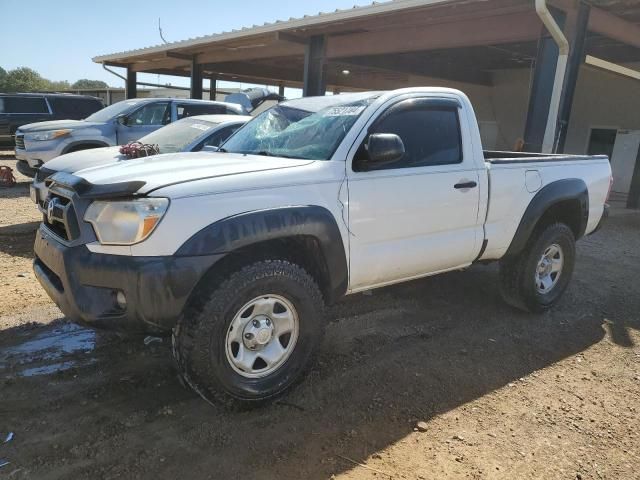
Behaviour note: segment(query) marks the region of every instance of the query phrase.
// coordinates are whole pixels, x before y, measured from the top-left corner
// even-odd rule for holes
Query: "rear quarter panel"
[[[481,259],[485,260],[498,259],[502,257],[510,245],[526,209],[539,190],[550,183],[560,180],[574,178],[581,179],[587,184],[589,199],[589,217],[585,234],[591,233],[595,229],[603,214],[610,181],[611,170],[609,162],[605,160],[585,160],[581,161],[565,161],[541,163],[509,164],[502,165],[488,164],[490,187],[489,205],[485,229],[488,247]],[[537,171],[542,181],[537,189],[526,188],[525,176],[527,171]]]

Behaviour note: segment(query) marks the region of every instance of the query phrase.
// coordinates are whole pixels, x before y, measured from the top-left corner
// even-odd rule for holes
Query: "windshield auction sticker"
[[[192,128],[198,129],[204,131],[206,131],[210,129],[210,127],[204,124],[195,123],[189,126]]]
[[[365,108],[365,106],[337,106],[328,109],[325,111],[324,116],[355,116],[360,115]]]

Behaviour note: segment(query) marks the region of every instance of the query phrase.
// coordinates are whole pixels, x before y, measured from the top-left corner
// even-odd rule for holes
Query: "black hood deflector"
[[[58,172],[47,179],[46,184],[50,187],[54,185],[72,190],[81,198],[94,198],[92,199],[127,197],[134,195],[147,183],[143,181],[134,181],[109,184],[93,184],[82,178],[66,172]]]

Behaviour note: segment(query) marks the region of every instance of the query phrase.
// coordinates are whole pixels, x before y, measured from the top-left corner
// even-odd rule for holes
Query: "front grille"
[[[73,204],[70,199],[51,192],[47,199],[43,204],[43,222],[51,232],[65,241],[72,241],[78,238],[80,234],[77,218]]]
[[[20,134],[15,136],[15,145],[17,149],[25,149],[24,136],[23,134]]]

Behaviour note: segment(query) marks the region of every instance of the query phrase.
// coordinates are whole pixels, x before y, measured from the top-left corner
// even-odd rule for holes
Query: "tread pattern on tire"
[[[260,404],[279,395],[291,386],[291,384],[269,396],[258,400],[233,396],[220,388],[214,388],[206,379],[212,377],[205,366],[193,361],[194,351],[198,346],[196,341],[201,327],[199,320],[203,314],[217,317],[216,321],[225,321],[219,316],[224,313],[222,306],[231,303],[238,291],[262,279],[280,276],[285,276],[302,286],[308,293],[319,315],[320,321],[324,323],[325,306],[322,294],[316,282],[304,269],[290,262],[282,260],[262,260],[246,266],[228,275],[217,285],[213,285],[206,294],[201,294],[201,298],[195,298],[187,308],[175,329],[172,337],[173,353],[182,377],[196,393],[211,404],[222,404],[232,408],[238,406],[238,400],[248,403]],[[321,344],[325,325],[320,325],[316,346]],[[312,364],[313,351],[306,363],[306,371]],[[302,371],[297,378],[302,378],[306,372]]]
[[[513,257],[500,260],[499,278],[500,292],[505,302],[518,309],[530,312],[541,312],[550,308],[553,304],[545,305],[535,301],[534,297],[528,290],[530,286],[526,278],[527,274],[527,264],[532,260],[530,255],[537,253],[532,251],[541,238],[549,235],[552,230],[557,236],[565,236],[572,247],[571,258],[575,258],[575,240],[572,230],[563,223],[554,223],[541,226],[535,230],[522,252]],[[570,279],[574,265],[569,265],[565,273]],[[560,289],[564,290],[565,286]]]

